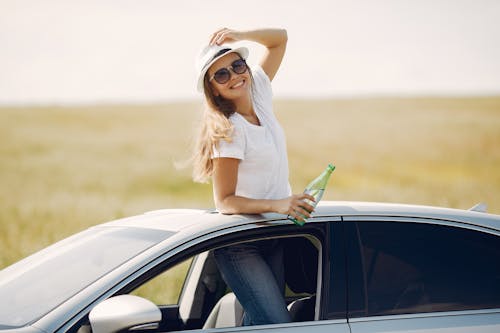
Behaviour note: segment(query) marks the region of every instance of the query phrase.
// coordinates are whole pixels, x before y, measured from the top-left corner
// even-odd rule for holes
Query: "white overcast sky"
[[[204,0],[0,0],[0,104],[93,103],[154,102],[200,98],[195,89],[194,60],[199,50],[215,29],[225,26],[242,29],[268,26],[287,28],[289,37],[288,50],[281,69],[273,82],[276,97],[318,97],[399,95],[500,95],[500,0],[254,0],[248,1]],[[248,61],[254,64],[262,48],[250,44],[253,54]]]

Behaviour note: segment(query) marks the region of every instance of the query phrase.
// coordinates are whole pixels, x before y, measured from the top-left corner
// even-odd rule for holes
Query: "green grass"
[[[174,164],[187,158],[202,104],[193,102],[162,105],[71,107],[0,107],[0,268],[75,232],[105,221],[154,209],[180,207],[212,207],[211,185],[191,183],[190,169],[177,169]],[[297,193],[331,161],[337,166],[324,197],[329,200],[361,200],[426,204],[462,208],[468,208],[478,202],[488,202],[490,212],[500,214],[500,98],[446,98],[322,100],[276,101],[276,113],[287,134],[292,187]]]
[[[181,291],[191,263],[191,260],[186,260],[172,267],[166,271],[158,275],[151,280],[145,283],[131,293],[131,294],[149,299],[152,302],[159,305],[172,305],[178,303]]]

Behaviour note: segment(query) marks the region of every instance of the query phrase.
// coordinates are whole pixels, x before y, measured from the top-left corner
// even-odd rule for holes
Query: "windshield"
[[[0,271],[0,328],[23,326],[39,318],[93,282],[123,263],[163,240],[173,233],[166,231],[137,228],[105,227],[107,228],[93,228],[75,235],[57,243],[15,264]]]

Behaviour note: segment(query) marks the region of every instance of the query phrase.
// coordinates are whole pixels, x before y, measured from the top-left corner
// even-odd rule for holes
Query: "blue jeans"
[[[219,269],[225,281],[235,294],[245,311],[243,322],[243,326],[282,323],[291,322],[284,297],[284,291],[285,283],[284,279],[283,248],[279,240],[267,240],[234,245],[218,249],[213,252]]]

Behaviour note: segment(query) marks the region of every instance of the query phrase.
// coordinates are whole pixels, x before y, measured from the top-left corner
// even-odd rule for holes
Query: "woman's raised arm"
[[[279,68],[286,50],[286,46],[288,38],[286,29],[267,29],[245,30],[242,31],[224,28],[213,33],[210,40],[210,44],[220,44],[246,40],[258,43],[266,47],[266,52],[260,62],[262,68],[271,81],[273,79]]]

